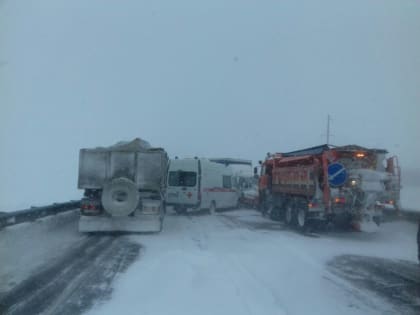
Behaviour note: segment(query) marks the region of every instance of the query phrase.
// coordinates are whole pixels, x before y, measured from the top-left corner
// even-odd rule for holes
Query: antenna
[[[328,113],[327,120],[327,129],[326,138],[327,136],[326,144],[329,145],[330,143],[330,124],[331,118],[329,114]]]

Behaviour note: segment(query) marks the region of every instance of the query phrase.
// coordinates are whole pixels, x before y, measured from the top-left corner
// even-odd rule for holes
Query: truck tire
[[[106,184],[103,189],[101,201],[104,208],[106,212],[113,216],[126,216],[133,212],[138,205],[139,199],[139,193],[136,186],[134,182],[126,178],[117,178]]]
[[[307,210],[303,208],[299,208],[297,211],[297,225],[299,229],[299,230],[304,231],[307,229],[308,225],[308,215]]]
[[[187,208],[182,206],[177,205],[177,206],[174,207],[174,211],[179,215],[186,214],[187,212]]]
[[[270,216],[271,213],[274,208],[273,199],[271,195],[267,194],[265,198],[264,204],[263,205],[262,214],[264,217],[268,215]]]
[[[289,226],[295,226],[296,224],[296,213],[295,209],[294,204],[293,202],[288,202],[285,207],[285,223]]]
[[[282,219],[282,215],[281,210],[279,207],[275,206],[274,205],[269,213],[269,216],[271,220],[276,221],[280,221]]]
[[[272,203],[268,201],[263,205],[262,215],[263,217],[267,217],[266,216],[271,214],[272,210],[274,207]]]
[[[159,231],[157,232],[161,232],[163,229],[163,218],[160,218]]]

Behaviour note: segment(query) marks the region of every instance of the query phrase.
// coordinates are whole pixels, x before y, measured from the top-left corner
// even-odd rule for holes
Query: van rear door
[[[166,200],[168,204],[178,205],[182,206],[191,207],[195,207],[199,202],[199,176],[197,168],[185,167],[181,167],[180,164],[180,168],[174,167],[171,168],[168,175],[167,200]],[[197,163],[194,163],[196,167],[197,167]]]

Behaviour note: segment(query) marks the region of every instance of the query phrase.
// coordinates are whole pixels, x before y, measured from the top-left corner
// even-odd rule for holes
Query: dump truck
[[[322,145],[301,150],[285,153],[267,154],[265,161],[260,161],[261,169],[258,186],[259,196],[258,201],[260,210],[275,220],[284,220],[286,224],[297,227],[303,230],[320,223],[332,223],[351,226],[358,230],[365,231],[375,231],[381,222],[382,211],[385,207],[399,211],[400,203],[400,170],[397,157],[394,156],[387,158],[387,151],[383,149],[369,149],[356,145],[338,146]]]
[[[84,232],[117,231],[136,232],[161,232],[165,210],[165,192],[168,163],[168,156],[163,148],[152,148],[149,143],[139,138],[129,142],[120,142],[112,146],[87,149],[81,149],[79,153],[79,163],[78,188],[84,190],[84,196],[81,202],[79,226],[79,231]]]

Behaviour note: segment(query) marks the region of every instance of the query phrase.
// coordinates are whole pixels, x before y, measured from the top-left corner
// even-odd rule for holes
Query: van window
[[[231,176],[223,176],[223,188],[230,188],[228,189],[232,188]]]
[[[197,176],[196,172],[173,171],[172,171],[169,174],[169,180],[168,182],[169,186],[175,186],[192,187],[196,186],[196,182]]]

